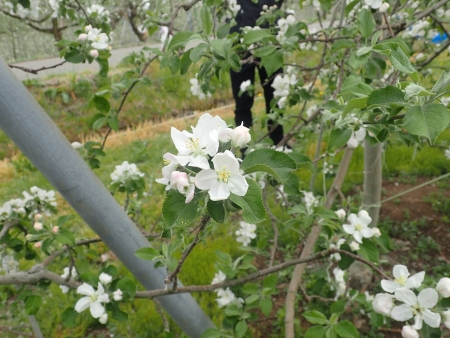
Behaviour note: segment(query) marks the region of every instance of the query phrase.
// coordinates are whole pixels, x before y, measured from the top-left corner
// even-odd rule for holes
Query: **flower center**
[[[196,155],[201,155],[202,150],[201,150],[199,146],[200,146],[199,138],[191,138],[187,140],[186,141],[186,146],[190,151]]]
[[[217,176],[218,176],[218,180],[222,182],[227,183],[230,176],[231,176],[231,172],[224,166],[223,165],[221,170],[216,170]]]
[[[98,297],[98,295],[96,294],[94,294],[90,296],[90,301],[92,302],[96,302]]]
[[[364,227],[360,224],[357,224],[355,227],[355,228],[357,231],[361,231],[363,228]]]
[[[407,280],[406,276],[403,275],[399,277],[394,279],[395,282],[402,286],[405,286],[406,282],[406,278]]]

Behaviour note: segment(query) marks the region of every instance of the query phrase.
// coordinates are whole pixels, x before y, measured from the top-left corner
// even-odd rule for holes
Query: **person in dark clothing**
[[[278,74],[283,72],[282,68],[278,69],[269,78],[265,69],[254,63],[247,63],[242,65],[242,68],[236,72],[230,69],[230,74],[232,90],[236,105],[235,112],[235,122],[238,127],[242,122],[245,127],[251,128],[252,124],[252,114],[251,109],[254,102],[254,95],[249,95],[247,91],[239,97],[240,85],[245,81],[250,80],[252,85],[254,85],[255,79],[255,71],[257,68],[264,93],[267,114],[270,114],[270,103],[274,96],[274,88],[272,88],[273,79]],[[263,10],[263,6],[271,7],[275,5],[279,8],[281,7],[283,0],[259,0],[256,4],[251,0],[237,0],[237,4],[241,6],[240,10],[237,14],[235,18],[237,25],[232,27],[230,33],[239,32],[242,28],[247,26],[254,27]],[[283,127],[279,124],[273,131],[274,121],[268,120],[268,127],[272,141],[276,146],[284,137]]]

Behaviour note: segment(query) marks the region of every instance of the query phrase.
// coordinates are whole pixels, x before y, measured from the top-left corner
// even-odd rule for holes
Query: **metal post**
[[[23,85],[4,62],[0,59],[0,127],[8,136],[41,172],[83,219],[97,234],[147,290],[161,289],[165,287],[164,280],[167,274],[164,268],[155,269],[152,262],[139,259],[134,254],[137,249],[150,246],[148,241],[141,233],[113,197],[74,149],[62,133]],[[206,316],[190,294],[180,294],[160,297],[158,299],[162,306],[183,331],[190,337],[200,337],[205,330],[214,326],[210,319]]]

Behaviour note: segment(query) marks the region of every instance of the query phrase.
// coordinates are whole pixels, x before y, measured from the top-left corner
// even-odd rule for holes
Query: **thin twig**
[[[37,69],[33,69],[25,67],[17,66],[18,65],[9,64],[7,65],[11,68],[14,68],[22,70],[22,71],[34,74],[38,74],[41,71],[56,68],[66,63],[67,61],[65,61],[65,60],[61,62],[52,66],[48,66],[39,68]]]
[[[273,245],[271,249],[270,259],[269,263],[269,267],[272,267],[275,259],[276,249],[277,251],[278,238],[279,234],[277,226],[278,220],[271,211],[268,205],[267,201],[266,188],[264,189],[263,198],[263,203],[266,210],[270,218],[273,231],[274,234]]]
[[[183,253],[182,256],[178,262],[178,264],[175,270],[169,274],[165,280],[164,281],[165,284],[170,284],[176,280],[177,276],[181,270],[181,268],[186,259],[200,240],[200,234],[204,229],[209,221],[211,217],[208,215],[203,217],[201,221],[201,225],[193,241],[189,246]],[[176,285],[174,282],[173,290],[175,291],[176,289]]]

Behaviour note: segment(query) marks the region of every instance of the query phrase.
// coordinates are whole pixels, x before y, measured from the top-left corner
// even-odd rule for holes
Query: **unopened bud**
[[[379,6],[379,11],[380,13],[384,13],[388,11],[386,10],[388,10],[390,6],[389,3],[385,2],[384,1],[380,7]]]
[[[59,228],[58,226],[57,226],[55,226],[52,228],[52,232],[56,234],[57,232],[58,234]]]
[[[35,248],[38,249],[42,247],[42,242],[36,242],[34,245]]]
[[[85,41],[87,38],[87,34],[83,33],[79,35],[78,38],[79,41]]]
[[[33,227],[35,227],[33,228],[37,231],[39,231],[43,229],[43,224],[39,222],[36,222]]]
[[[99,55],[99,54],[98,50],[93,49],[93,51],[92,49],[89,53],[93,58],[97,58]]]

